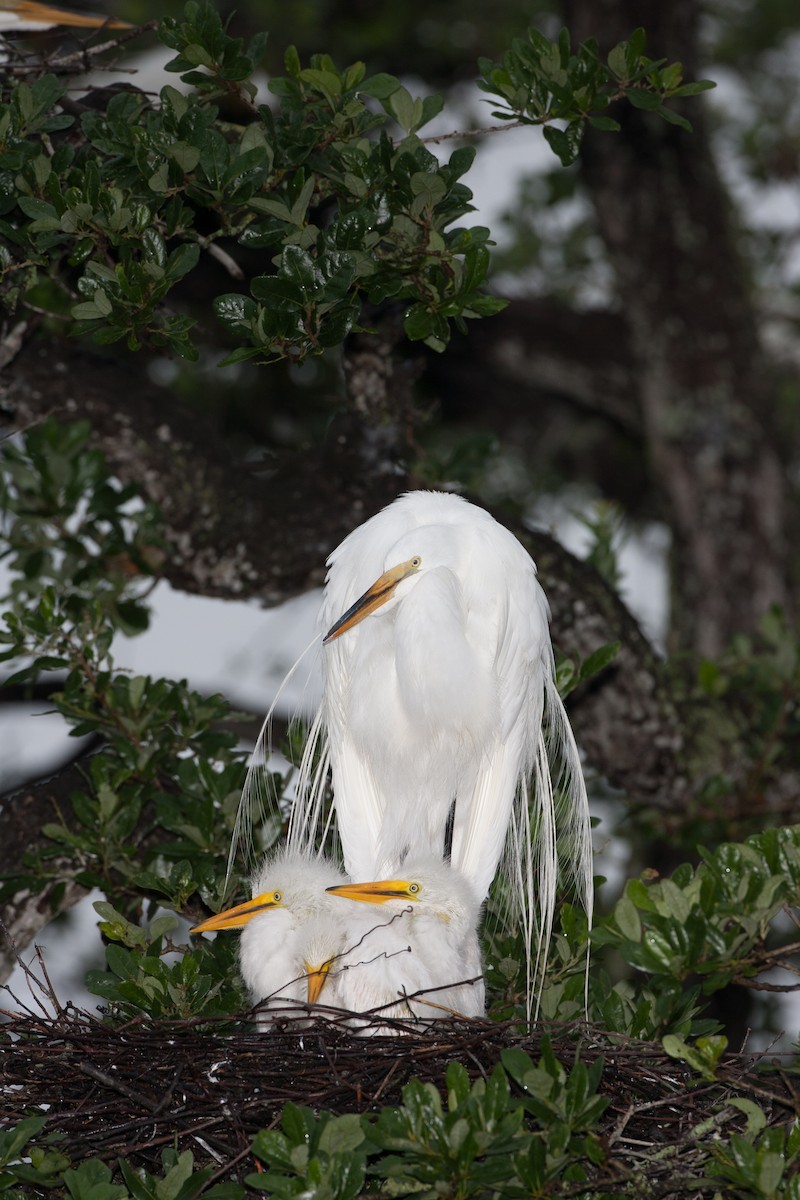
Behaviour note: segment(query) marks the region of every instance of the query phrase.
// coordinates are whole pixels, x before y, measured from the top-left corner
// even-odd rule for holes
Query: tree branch
[[[452,351],[445,355],[430,355],[426,377],[442,395],[447,412],[508,431],[508,421],[536,419],[537,411],[551,397],[605,420],[641,442],[643,435],[640,401],[627,321],[622,313],[603,310],[577,311],[549,297],[514,298],[505,309],[489,321],[471,322],[466,336],[454,337]]]
[[[258,595],[267,604],[275,604],[323,582],[325,555],[348,531],[396,495],[399,485],[389,447],[347,415],[336,419],[324,447],[285,455],[271,474],[251,464],[227,444],[215,422],[196,407],[165,392],[146,377],[146,361],[135,357],[115,364],[69,344],[34,337],[19,355],[4,401],[14,409],[17,427],[23,427],[52,413],[62,420],[90,419],[95,442],[120,480],[138,482],[146,499],[160,506],[171,550],[160,570],[176,589],[227,599]],[[386,464],[383,470],[374,469],[378,457]]]

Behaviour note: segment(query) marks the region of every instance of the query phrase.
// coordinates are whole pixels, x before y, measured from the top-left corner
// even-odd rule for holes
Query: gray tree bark
[[[736,632],[754,630],[765,611],[774,603],[791,610],[786,531],[787,483],[771,420],[773,379],[760,341],[756,313],[737,236],[736,221],[713,157],[702,99],[695,98],[678,108],[694,125],[691,134],[650,114],[622,105],[613,113],[623,126],[620,136],[588,131],[581,157],[584,175],[616,278],[618,296],[629,328],[647,449],[665,503],[673,536],[674,571],[672,648],[716,656]],[[565,0],[566,19],[575,40],[599,35],[602,55],[646,19],[649,56],[683,62],[688,79],[696,77],[699,6],[690,0],[643,8],[636,0]]]

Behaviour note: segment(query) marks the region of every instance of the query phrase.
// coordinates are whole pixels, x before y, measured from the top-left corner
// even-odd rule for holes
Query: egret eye
[[[410,560],[412,568],[420,568],[422,561],[421,556],[416,555]]]
[[[282,893],[279,891],[274,891],[273,894],[273,901],[276,903],[280,903],[282,900]]]
[[[410,883],[408,889],[411,894],[417,894],[421,890],[419,883]]]

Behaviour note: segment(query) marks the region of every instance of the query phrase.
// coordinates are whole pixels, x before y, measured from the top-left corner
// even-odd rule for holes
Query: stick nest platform
[[[414,1077],[444,1090],[446,1069],[453,1060],[462,1063],[472,1080],[489,1076],[506,1047],[520,1048],[537,1060],[546,1035],[558,1060],[568,1071],[579,1057],[587,1065],[601,1056],[604,1062],[600,1092],[610,1099],[599,1132],[624,1175],[643,1171],[643,1157],[657,1155],[669,1168],[658,1195],[670,1195],[669,1173],[679,1165],[684,1174],[703,1141],[713,1137],[721,1122],[707,1119],[735,1097],[754,1100],[772,1125],[785,1122],[800,1111],[800,1099],[779,1059],[740,1054],[724,1058],[713,1081],[702,1082],[658,1043],[642,1042],[577,1024],[525,1026],[474,1021],[440,1021],[424,1033],[404,1031],[397,1036],[354,1036],[342,1013],[299,1029],[296,1018],[258,1035],[239,1018],[154,1022],[138,1019],[116,1026],[67,1005],[51,1017],[7,1012],[0,1033],[1,1129],[32,1115],[47,1115],[46,1133],[59,1134],[59,1148],[77,1162],[92,1157],[112,1162],[121,1157],[156,1172],[163,1146],[191,1149],[197,1162],[215,1166],[214,1179],[241,1178],[252,1169],[249,1147],[256,1130],[276,1125],[287,1101],[338,1114],[370,1112],[401,1103],[403,1086]],[[744,1118],[734,1106],[727,1110],[726,1130],[731,1119],[744,1129]]]

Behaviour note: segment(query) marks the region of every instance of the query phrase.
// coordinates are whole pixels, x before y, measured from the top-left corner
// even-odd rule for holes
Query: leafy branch
[[[484,57],[479,63],[482,74],[478,87],[501,100],[504,107],[492,111],[495,117],[520,124],[544,126],[544,137],[565,167],[576,160],[586,125],[604,132],[619,132],[619,121],[606,114],[609,107],[623,99],[636,108],[652,112],[664,120],[691,132],[689,121],[665,102],[693,96],[716,86],[708,80],[683,83],[682,64],[650,59],[644,53],[646,32],[641,28],[611,50],[605,63],[601,60],[596,39],[589,39],[572,52],[568,30],[562,29],[556,42],[550,40],[535,28],[529,28],[525,37],[515,38],[499,65]],[[564,122],[564,129],[551,122]]]
[[[419,132],[442,110],[442,96],[414,97],[396,77],[383,73],[370,76],[360,61],[340,70],[328,55],[315,55],[305,67],[292,46],[285,53],[286,74],[269,81],[276,106],[260,103],[254,77],[264,51],[265,33],[247,43],[230,35],[211,3],[188,0],[182,19],[164,18],[158,36],[176,55],[166,66],[191,89],[188,96],[165,84],[156,103],[134,88],[110,97],[101,112],[66,100],[66,79],[47,72],[23,82],[11,72],[0,97],[0,299],[8,311],[49,312],[101,345],[124,340],[130,349],[164,349],[189,359],[198,357],[185,282],[207,253],[223,258],[232,277],[244,276],[236,251],[265,251],[271,268],[249,280],[249,289],[217,296],[214,309],[233,347],[226,362],[296,360],[336,347],[365,324],[365,312],[390,301],[403,303],[405,336],[440,351],[467,320],[495,314],[504,303],[484,290],[490,263],[488,229],[458,224],[472,211],[472,194],[462,179],[474,161],[475,149],[460,147],[441,163],[423,143]],[[610,132],[619,125],[600,112],[618,98],[685,125],[665,101],[693,94],[709,84],[683,84],[680,67],[646,59],[640,30],[614,50],[605,66],[591,40],[571,54],[566,33],[554,44],[533,29],[515,42],[500,66],[482,61],[482,87],[504,101],[499,117],[545,126],[545,137],[564,163],[574,160],[585,121]],[[234,98],[248,115],[240,124],[221,118],[217,104]]]

